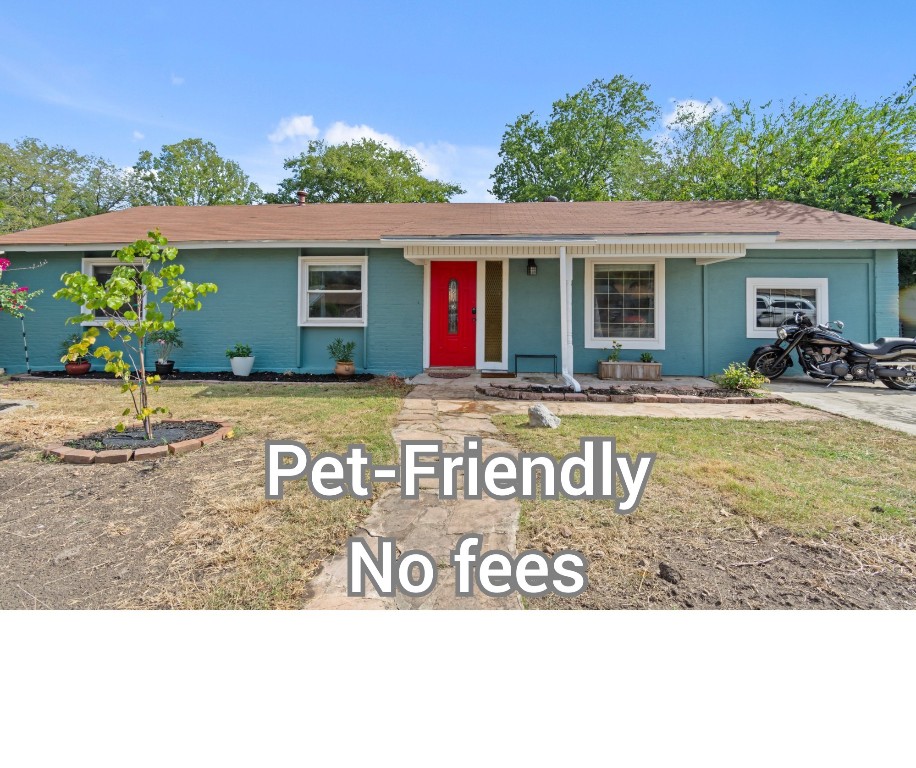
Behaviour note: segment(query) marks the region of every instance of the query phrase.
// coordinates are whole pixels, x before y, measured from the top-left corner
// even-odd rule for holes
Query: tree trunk
[[[146,377],[144,347],[142,343],[139,346],[139,372],[138,370],[141,402],[141,410],[145,413],[148,406],[148,398]],[[144,429],[147,440],[153,440],[151,418],[149,415],[144,415],[143,422]]]

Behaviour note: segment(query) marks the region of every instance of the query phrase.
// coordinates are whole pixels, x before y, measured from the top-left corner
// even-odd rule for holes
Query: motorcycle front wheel
[[[762,374],[771,380],[776,379],[783,375],[788,366],[788,359],[777,362],[782,355],[781,350],[767,350],[756,355],[752,356],[748,363],[748,367]]]
[[[891,362],[907,365],[914,372],[905,377],[879,377],[879,380],[887,387],[892,389],[910,391],[916,391],[916,355],[906,355],[895,359]]]

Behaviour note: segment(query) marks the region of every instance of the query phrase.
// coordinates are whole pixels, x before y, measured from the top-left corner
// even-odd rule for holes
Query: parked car
[[[761,327],[777,327],[787,321],[791,320],[796,312],[803,312],[816,322],[816,305],[808,299],[799,296],[789,295],[774,295],[758,293],[756,299],[757,325]]]

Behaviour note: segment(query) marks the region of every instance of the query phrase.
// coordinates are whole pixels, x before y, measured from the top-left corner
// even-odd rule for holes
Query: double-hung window
[[[610,348],[613,342],[618,342],[624,349],[664,349],[664,260],[622,261],[591,259],[586,261],[585,280],[585,346],[589,348]]]
[[[365,326],[367,317],[367,259],[363,254],[358,256],[310,257],[300,257],[299,280],[299,326]]]
[[[119,266],[133,266],[138,272],[144,268],[144,261],[139,261],[132,265],[126,264],[111,256],[88,256],[82,260],[82,273],[94,277],[100,285],[104,285],[112,278],[115,268]],[[92,310],[84,308],[85,313],[92,313],[95,317],[91,320],[83,321],[82,325],[101,325],[112,318],[119,319],[124,325],[133,322],[122,318],[124,311],[136,311],[141,308],[141,316],[145,316],[145,292],[140,291],[140,284],[138,279],[138,292],[135,296],[133,301],[116,308],[99,308]]]
[[[747,338],[774,338],[776,328],[784,322],[792,321],[795,312],[804,312],[815,324],[828,322],[828,278],[766,278],[752,277],[747,279]]]

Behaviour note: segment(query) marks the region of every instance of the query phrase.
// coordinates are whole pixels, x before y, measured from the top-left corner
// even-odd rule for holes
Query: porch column
[[[562,375],[567,384],[573,387],[575,392],[581,392],[581,386],[573,377],[573,368],[574,362],[572,324],[572,281],[573,273],[571,256],[567,256],[566,247],[561,245],[559,249],[560,273],[560,285],[561,293],[560,300],[561,360],[561,367]]]

